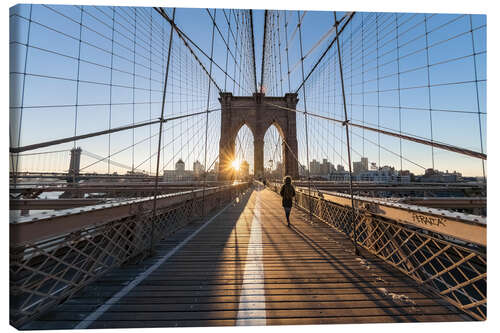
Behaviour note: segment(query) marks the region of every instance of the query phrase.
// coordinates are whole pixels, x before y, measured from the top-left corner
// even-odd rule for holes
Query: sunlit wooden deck
[[[24,329],[151,327],[249,325],[309,324],[444,321],[471,320],[467,316],[438,298],[422,290],[408,278],[372,256],[355,256],[350,240],[321,222],[308,222],[308,215],[294,209],[292,213],[292,228],[286,226],[280,198],[269,190],[255,189],[246,194],[239,202],[228,207],[209,221],[196,221],[161,243],[155,256],[139,264],[126,266],[116,270],[83,289],[73,297],[36,321],[24,326]]]

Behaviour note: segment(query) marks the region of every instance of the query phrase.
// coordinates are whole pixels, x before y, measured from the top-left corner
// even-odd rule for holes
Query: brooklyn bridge
[[[18,5],[10,8],[10,323],[18,329],[51,329],[417,322],[486,320],[486,287],[486,15],[211,9],[45,5]],[[285,175],[291,176],[296,193],[288,227],[279,193]]]

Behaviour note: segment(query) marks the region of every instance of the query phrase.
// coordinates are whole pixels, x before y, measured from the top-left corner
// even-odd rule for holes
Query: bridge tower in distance
[[[69,168],[68,172],[69,176],[76,176],[79,174],[80,168],[80,161],[82,149],[80,147],[71,149],[71,156]]]
[[[284,143],[282,147],[282,154],[284,161],[284,173],[295,179],[298,179],[298,148],[296,132],[296,115],[295,110],[298,100],[296,93],[288,93],[283,97],[266,96],[262,93],[255,93],[251,96],[234,96],[229,92],[222,92],[219,99],[221,106],[221,130],[219,150],[219,180],[225,180],[232,179],[234,171],[230,165],[235,157],[235,142],[237,134],[243,125],[247,125],[252,132],[254,140],[254,177],[261,177],[264,173],[264,136],[270,125],[275,125]]]

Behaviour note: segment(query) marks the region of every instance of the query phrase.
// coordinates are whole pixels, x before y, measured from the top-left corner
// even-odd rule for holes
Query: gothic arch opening
[[[284,145],[283,138],[283,132],[278,124],[272,123],[267,129],[264,136],[264,174],[267,179],[281,179],[284,175],[285,170],[284,165],[284,149],[287,149]]]
[[[234,175],[234,179],[244,180],[254,174],[254,135],[252,130],[246,124],[242,124],[235,136],[234,142],[235,146],[235,151],[233,161],[231,165]]]

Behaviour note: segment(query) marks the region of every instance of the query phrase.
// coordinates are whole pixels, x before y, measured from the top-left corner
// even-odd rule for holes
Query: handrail
[[[11,221],[10,226],[10,238],[12,246],[35,242],[59,235],[59,234],[72,232],[91,225],[96,226],[132,216],[137,213],[147,211],[153,209],[154,196],[144,198],[115,202],[106,203],[76,208],[65,209],[52,212],[50,215],[20,217]],[[157,197],[158,204],[158,209],[163,209],[183,202],[190,199],[198,199],[202,197],[203,189],[192,190],[161,195]],[[209,195],[241,184],[235,185],[226,185],[207,188],[205,194]]]

